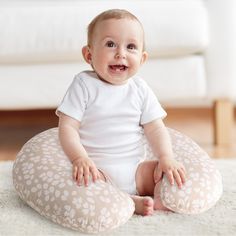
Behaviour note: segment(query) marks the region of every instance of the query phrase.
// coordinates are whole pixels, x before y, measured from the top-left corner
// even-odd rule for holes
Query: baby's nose
[[[125,52],[125,50],[121,48],[118,48],[116,53],[115,58],[120,59],[122,59],[126,57]]]

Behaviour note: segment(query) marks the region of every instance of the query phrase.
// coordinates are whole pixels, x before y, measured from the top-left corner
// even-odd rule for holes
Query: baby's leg
[[[130,196],[133,200],[135,204],[135,213],[141,215],[152,215],[153,213],[154,207],[154,203],[153,198],[152,198],[155,185],[153,181],[153,172],[157,161],[155,161],[155,164],[150,162],[144,162],[140,163],[138,167],[135,175],[136,187],[139,196],[135,195]]]
[[[147,196],[145,197],[143,197],[135,195],[130,195],[135,204],[135,212],[136,214],[145,216],[148,215],[152,215],[153,211],[153,200],[152,198]],[[111,180],[108,175],[104,173],[105,172],[99,169],[100,174],[99,175],[99,179],[101,179],[106,182],[110,182],[113,186],[113,184]]]
[[[154,178],[154,171],[157,164],[158,166],[158,161],[156,160],[152,160],[148,161],[145,161],[139,164],[139,165],[136,172],[136,182],[137,190],[140,196],[152,196],[154,197],[153,208],[155,210],[169,210],[165,207],[164,207],[161,201],[160,196],[160,185],[161,181],[160,181],[156,184],[155,185]]]

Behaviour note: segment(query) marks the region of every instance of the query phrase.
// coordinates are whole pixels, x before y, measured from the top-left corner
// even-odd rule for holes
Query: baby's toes
[[[154,206],[154,202],[152,198],[150,197],[145,197],[143,200],[144,209],[143,211],[144,215],[152,215],[153,213]]]

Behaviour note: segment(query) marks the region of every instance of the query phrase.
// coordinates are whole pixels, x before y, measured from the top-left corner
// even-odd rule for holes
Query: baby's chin
[[[109,74],[107,76],[103,76],[99,74],[95,71],[99,79],[104,82],[112,85],[122,85],[127,83],[129,79],[130,78],[121,78],[124,76],[119,75],[121,76],[117,75]]]
[[[129,79],[121,80],[114,78],[110,79],[100,79],[109,84],[116,85],[122,85],[127,83]]]

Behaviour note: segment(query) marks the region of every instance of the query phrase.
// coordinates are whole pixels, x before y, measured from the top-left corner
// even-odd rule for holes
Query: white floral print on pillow
[[[68,228],[88,233],[97,233],[113,229],[127,222],[134,212],[134,203],[128,194],[122,192],[110,184],[100,180],[95,183],[91,183],[88,187],[82,186],[78,186],[72,179],[72,165],[61,148],[58,138],[58,128],[53,128],[37,135],[27,142],[22,148],[18,155],[13,167],[13,182],[16,190],[21,198],[30,206],[40,214],[56,223]]]
[[[178,161],[182,162],[186,170],[186,182],[180,190],[177,185],[171,186],[165,175],[162,181],[160,188],[160,197],[163,205],[174,212],[188,214],[196,214],[204,212],[214,206],[221,196],[223,191],[221,174],[216,168],[214,162],[204,150],[192,140],[188,137],[177,131],[169,128],[168,130],[172,140],[172,144],[175,157]],[[148,143],[146,146],[147,159],[151,159],[155,158]]]

